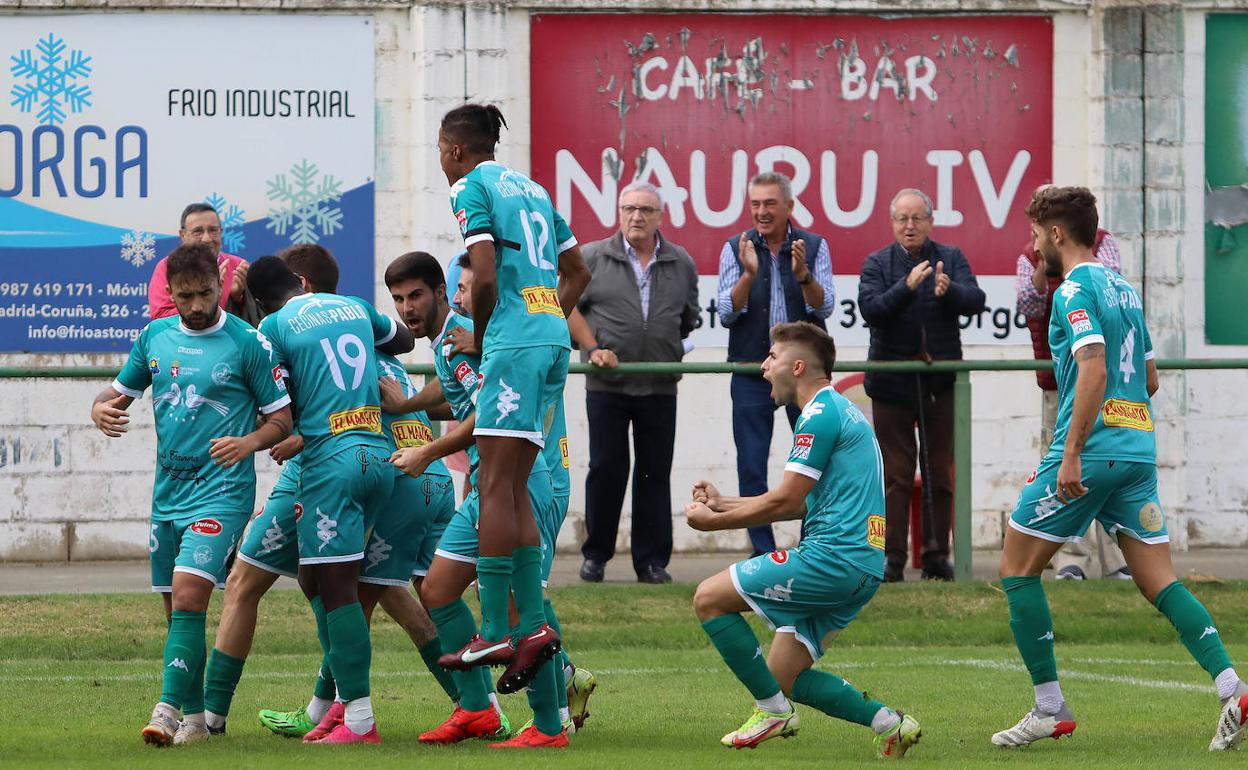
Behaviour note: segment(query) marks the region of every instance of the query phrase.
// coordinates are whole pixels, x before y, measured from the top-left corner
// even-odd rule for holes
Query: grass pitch
[[[416,735],[445,719],[451,708],[405,636],[380,613],[374,637],[373,696],[384,744],[374,747],[316,747],[270,735],[254,718],[259,708],[294,708],[307,702],[319,657],[312,617],[297,591],[274,592],[263,601],[256,644],[235,697],[227,737],[183,749],[156,750],[143,745],[138,735],[158,695],[164,621],[158,598],[140,593],[0,598],[0,767],[230,768],[535,767],[709,767],[827,765],[858,766],[874,762],[870,731],[801,706],[802,732],[791,740],[770,741],[754,752],[723,749],[717,739],[749,716],[753,702],[709,646],[690,610],[692,586],[607,586],[556,588],[553,595],[575,662],[596,672],[600,684],[586,728],[567,750],[501,755],[480,742],[448,747],[421,747]],[[1170,625],[1127,584],[1099,580],[1091,583],[1045,583],[1054,612],[1062,687],[1080,722],[1074,737],[1014,751],[998,750],[988,742],[992,732],[1012,725],[1031,704],[1031,685],[1012,645],[1004,596],[994,585],[887,585],[818,664],[919,718],[925,738],[904,761],[922,767],[1112,768],[1117,767],[1244,767],[1247,756],[1206,752],[1219,709],[1208,678],[1187,655]],[[1248,668],[1248,582],[1192,585],[1212,613],[1242,671]],[[503,702],[516,727],[528,719],[523,696],[510,696]],[[209,638],[219,611],[219,596],[210,611]]]

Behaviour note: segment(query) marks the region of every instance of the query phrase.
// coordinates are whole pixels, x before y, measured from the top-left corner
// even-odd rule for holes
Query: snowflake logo
[[[245,211],[238,206],[227,201],[223,196],[215,192],[205,197],[204,202],[213,207],[218,214],[222,229],[222,244],[225,251],[232,254],[240,254],[245,247],[245,234],[243,228],[245,224]]]
[[[343,213],[336,204],[341,198],[341,182],[330,175],[321,175],[315,164],[304,159],[290,169],[293,184],[284,172],[267,181],[268,189],[267,198],[281,207],[271,208],[267,228],[282,236],[289,234],[291,244],[316,243],[323,236],[331,236],[334,232],[343,228]]]
[[[120,257],[135,267],[141,267],[156,257],[155,240],[153,234],[133,229],[130,233],[123,234],[121,238],[121,246]]]
[[[51,34],[37,41],[36,50],[24,49],[11,58],[11,75],[26,81],[14,83],[11,90],[12,99],[10,104],[26,114],[38,107],[37,117],[40,123],[53,125],[63,123],[67,115],[66,105],[76,113],[91,105],[92,90],[85,82],[92,70],[90,63],[92,58],[77,49],[70,52],[67,61],[65,55],[67,46],[63,39]]]

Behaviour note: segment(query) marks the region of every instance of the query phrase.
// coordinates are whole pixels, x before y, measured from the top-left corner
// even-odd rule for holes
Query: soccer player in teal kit
[[[1140,296],[1130,284],[1095,260],[1091,249],[1098,222],[1095,197],[1084,187],[1048,187],[1036,192],[1028,208],[1036,250],[1049,274],[1065,276],[1054,298],[1048,333],[1058,381],[1060,404],[1053,444],[1021,493],[1007,528],[1000,570],[1016,644],[1033,681],[1036,704],[1015,726],[992,735],[993,744],[1007,748],[1074,733],[1076,720],[1059,687],[1054,650],[1054,628],[1039,574],[1063,543],[1081,536],[1098,523],[1118,540],[1139,591],[1174,625],[1185,647],[1213,679],[1223,708],[1209,750],[1233,749],[1243,740],[1248,687],[1236,674],[1213,620],[1203,605],[1176,578],[1171,561],[1166,524],[1158,496],[1154,423],[1150,399],[1160,384]]]
[[[744,560],[700,583],[693,604],[704,630],[730,669],[755,698],[755,713],[739,728],[723,736],[720,743],[731,748],[753,748],[768,739],[796,734],[801,719],[789,699],[874,730],[878,756],[898,759],[921,738],[921,727],[913,717],[891,709],[834,675],[811,667],[823,652],[825,641],[846,627],[874,595],[883,577],[884,551],[883,461],[873,432],[863,413],[829,384],[836,348],[827,333],[809,322],[779,324],[771,330],[772,345],[762,369],[776,403],[803,405],[780,486],[756,497],[725,497],[706,481],[696,482],[686,516],[691,527],[705,531],[743,528],[788,519],[802,519],[803,538],[797,547]],[[766,621],[777,633],[765,660],[757,638],[740,613],[749,609]]]
[[[153,494],[150,542],[153,590],[163,594],[170,621],[166,644],[162,695],[142,736],[149,745],[188,744],[208,737],[203,704],[206,612],[212,588],[224,580],[227,557],[250,517],[255,497],[254,452],[273,446],[292,432],[290,404],[271,346],[258,331],[218,307],[221,285],[214,253],[203,245],[182,245],[167,260],[168,284],[178,315],[153,321],[142,331],[117,379],[94,400],[91,419],[107,436],[116,437],[128,430],[127,406],[151,386],[157,437],[157,467]],[[268,419],[256,429],[257,411]]]
[[[440,163],[451,187],[451,207],[460,226],[474,273],[472,297],[477,347],[482,355],[474,434],[480,458],[480,559],[477,566],[483,618],[481,635],[459,651],[455,666],[498,664],[508,666],[498,682],[499,692],[514,692],[526,686],[545,661],[559,651],[559,635],[546,624],[541,581],[542,559],[539,529],[526,491],[530,470],[544,442],[544,421],[549,409],[562,394],[570,348],[566,319],[590,277],[574,238],[543,187],[494,160],[494,149],[505,121],[497,107],[469,104],[446,113],[439,132]],[[508,597],[513,592],[519,617],[516,640],[509,635]]]

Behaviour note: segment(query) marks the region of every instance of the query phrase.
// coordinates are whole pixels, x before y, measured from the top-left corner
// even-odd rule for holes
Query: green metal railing
[[[971,526],[972,522],[971,491],[972,471],[971,372],[1047,370],[1053,368],[1050,361],[1010,359],[924,362],[910,361],[840,362],[834,368],[835,372],[951,373],[955,375],[954,392],[955,425],[954,430],[954,537],[955,577],[959,582],[970,581],[972,574]],[[610,371],[628,375],[680,374],[760,374],[760,365],[722,362],[678,362],[674,363],[625,363]],[[0,379],[112,379],[118,371],[113,367],[87,366],[66,367],[0,366]],[[1157,359],[1158,370],[1217,370],[1248,369],[1248,359]],[[591,364],[573,362],[568,369],[573,375],[602,371]],[[432,364],[407,366],[411,374],[432,375],[434,371]]]

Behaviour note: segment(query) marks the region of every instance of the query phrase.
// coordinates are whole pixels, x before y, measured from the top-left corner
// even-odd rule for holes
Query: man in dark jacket
[[[717,307],[720,320],[729,331],[728,361],[760,363],[769,355],[771,327],[781,323],[807,321],[823,329],[836,301],[828,240],[819,235],[797,229],[791,222],[794,206],[791,179],[777,172],[762,172],[750,181],[748,192],[753,229],[728,239],[720,253]],[[772,398],[770,384],[759,375],[732,374],[731,381],[732,414],[740,496],[758,496],[767,491],[768,458],[777,406]],[[777,550],[770,523],[747,528],[754,556]],[[801,410],[790,404],[785,410],[791,429]]]
[[[871,328],[869,360],[958,360],[962,358],[959,317],[984,311],[986,299],[960,249],[930,240],[933,218],[931,199],[920,190],[907,188],[897,193],[889,207],[895,242],[869,255],[862,268],[858,301],[863,317]],[[864,387],[872,400],[873,422],[884,460],[886,515],[886,581],[902,581],[906,555],[910,503],[916,464],[916,425],[921,407],[925,420],[930,473],[928,480],[933,500],[932,521],[935,532],[926,533],[923,557],[923,578],[951,580],[954,572],[948,558],[953,505],[952,461],[953,417],[952,374],[917,375],[896,373],[868,373]]]
[[[634,568],[640,583],[666,583],[672,580],[666,570],[672,551],[672,510],[670,480],[676,425],[677,375],[625,376],[609,372],[621,361],[676,362],[684,357],[684,340],[700,322],[696,267],[688,252],[659,235],[663,209],[657,188],[649,184],[636,182],[624,188],[619,199],[620,232],[582,248],[593,278],[569,320],[569,331],[586,359],[601,370],[586,377],[586,404],[589,427],[589,470],[586,481],[586,540],[582,547],[581,579],[595,583],[603,579],[606,562],[613,557],[630,464],[628,434],[632,425],[634,449],[631,550]]]

